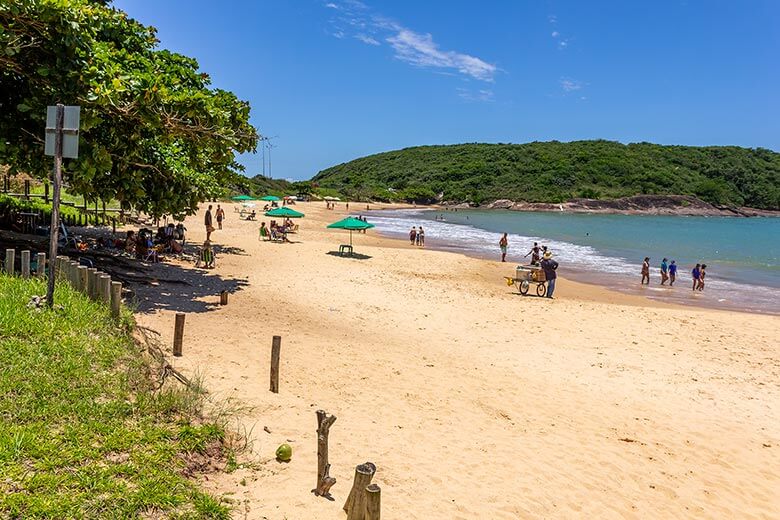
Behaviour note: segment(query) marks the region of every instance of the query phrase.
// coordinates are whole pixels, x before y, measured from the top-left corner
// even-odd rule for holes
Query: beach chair
[[[272,238],[269,233],[269,229],[265,227],[261,227],[259,231],[260,239],[264,241],[270,241],[273,239]]]
[[[155,263],[159,262],[159,257],[158,252],[151,239],[147,239],[147,249],[144,261],[148,262]]]
[[[202,267],[209,269],[215,267],[215,255],[212,249],[208,248],[200,248],[198,252],[198,257],[196,261],[195,267],[198,268]]]

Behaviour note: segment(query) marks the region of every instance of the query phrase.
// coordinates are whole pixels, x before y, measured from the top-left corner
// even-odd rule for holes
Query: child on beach
[[[524,257],[524,258],[529,256],[527,255],[531,255],[531,260],[530,265],[538,265],[541,257],[540,252],[540,248],[537,242],[535,242],[532,248]]]
[[[508,242],[507,233],[504,233],[502,237],[499,242],[499,246],[502,254],[501,258],[501,262],[505,262],[505,258],[507,253]]]
[[[661,285],[665,285],[665,282],[669,279],[668,272],[669,266],[668,268],[667,258],[663,258],[662,262],[660,266],[661,281]]]
[[[669,273],[670,287],[674,285],[673,284],[676,278],[677,270],[677,266],[675,262],[675,260],[672,260],[669,266]]]
[[[698,286],[700,278],[700,270],[701,264],[697,263],[691,273],[692,275],[693,284],[692,286],[692,290],[696,290]]]
[[[650,281],[650,276],[649,272],[650,268],[650,258],[645,256],[641,269],[641,274],[642,276],[641,280],[640,285],[646,284],[649,285]]]
[[[702,264],[700,269],[697,288],[699,291],[703,291],[705,283],[704,280],[705,280],[706,272],[705,273],[706,268],[706,264]]]
[[[413,226],[409,234],[410,241],[410,245],[415,245],[416,239],[417,234],[416,227]]]

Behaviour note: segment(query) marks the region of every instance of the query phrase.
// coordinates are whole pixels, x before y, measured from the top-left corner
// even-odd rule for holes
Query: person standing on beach
[[[677,266],[675,262],[675,260],[672,260],[669,266],[669,273],[670,287],[674,285],[673,284],[676,278],[677,270]]]
[[[534,242],[534,246],[532,248],[524,257],[528,257],[528,255],[532,255],[530,265],[538,265],[541,257],[540,252],[540,248],[537,242]]]
[[[547,284],[547,288],[546,297],[552,299],[556,284],[558,263],[552,259],[552,252],[546,252],[541,262],[541,267],[544,272]]]
[[[692,289],[693,290],[695,291],[698,287],[699,282],[700,278],[700,270],[701,264],[697,263],[691,273],[693,282]]]
[[[417,242],[419,246],[424,247],[425,236],[424,231],[422,226],[420,226],[417,235]]]
[[[663,258],[660,267],[661,281],[661,285],[665,285],[665,282],[669,279],[668,272],[668,262],[667,258]]]
[[[224,210],[223,210],[219,204],[218,205],[215,214],[218,225],[218,229],[222,231],[222,221],[224,220],[225,214]]]
[[[211,211],[212,209],[212,205],[209,205],[207,210],[205,214],[204,220],[206,231],[206,241],[210,241],[210,234],[214,231],[212,215]]]
[[[508,242],[507,233],[504,233],[502,237],[499,242],[499,246],[502,254],[501,258],[501,262],[505,262],[505,258],[507,253]]]
[[[417,234],[416,227],[413,226],[409,234],[410,242],[411,245],[415,245],[416,239]]]
[[[704,280],[705,280],[706,272],[705,273],[706,268],[706,264],[702,264],[701,267],[699,274],[698,283],[697,289],[700,291],[703,291],[705,283]]]
[[[650,281],[650,257],[645,257],[641,268],[641,272],[642,278],[640,284],[641,285],[645,284],[649,285]]]

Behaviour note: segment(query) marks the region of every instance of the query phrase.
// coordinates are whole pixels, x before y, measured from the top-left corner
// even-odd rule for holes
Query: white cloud
[[[343,31],[339,30],[332,33],[333,36],[339,39],[343,39],[345,37],[345,33]]]
[[[355,38],[364,43],[371,45],[377,46],[381,45],[381,43],[375,39],[371,37],[364,34],[356,34]]]
[[[420,34],[400,26],[396,34],[386,39],[396,51],[396,58],[419,67],[453,69],[463,74],[480,80],[492,82],[497,69],[495,65],[486,62],[474,56],[453,51],[444,51],[435,43],[431,34]]]
[[[557,31],[553,31],[551,34],[551,36],[554,38],[556,38],[561,34]]]
[[[494,94],[492,90],[486,89],[479,89],[474,91],[464,88],[456,88],[459,97],[465,100],[475,102],[490,102],[494,101]]]
[[[572,78],[561,78],[560,81],[561,88],[566,92],[578,91],[582,89],[583,85],[581,81],[570,79]]]
[[[557,22],[557,16],[555,15],[548,15],[548,21],[552,24],[558,23]]]
[[[568,46],[568,40],[565,40],[565,39],[558,42],[558,46],[559,50],[563,50],[567,48]]]
[[[333,9],[339,9],[339,6],[333,3],[328,3],[324,5],[326,6],[325,7]]]

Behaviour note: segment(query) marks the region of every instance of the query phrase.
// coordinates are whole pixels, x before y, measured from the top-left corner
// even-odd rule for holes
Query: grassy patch
[[[186,461],[196,455],[205,456],[220,452],[225,431],[221,426],[200,421],[200,398],[170,382],[162,390],[154,391],[148,377],[149,366],[126,329],[114,325],[106,308],[85,298],[63,285],[57,287],[56,302],[64,307],[51,311],[26,308],[31,296],[45,293],[43,282],[0,276],[0,517],[23,518],[135,518],[140,515],[155,517],[164,515],[175,518],[229,518],[229,511],[219,500],[202,492],[185,476],[190,470]]]

